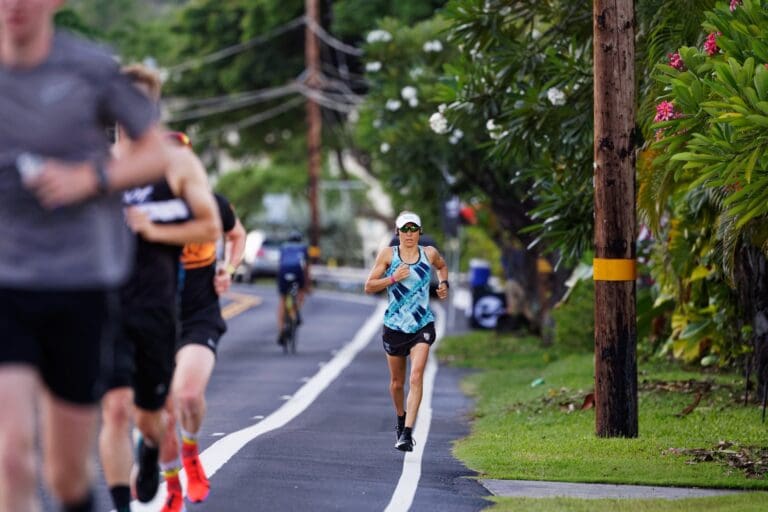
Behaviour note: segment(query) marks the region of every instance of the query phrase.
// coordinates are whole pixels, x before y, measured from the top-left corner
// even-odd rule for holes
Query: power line
[[[348,113],[355,109],[355,105],[353,104],[340,102],[333,99],[324,94],[320,91],[302,84],[299,84],[298,92],[307,98],[316,102],[322,106],[322,107],[344,113]]]
[[[356,47],[349,45],[334,37],[315,21],[310,19],[306,19],[305,22],[310,30],[321,40],[328,45],[338,50],[351,55],[359,56],[363,56],[363,51]]]
[[[251,116],[234,123],[211,130],[195,137],[195,140],[207,140],[222,132],[230,130],[238,130],[258,124],[278,116],[305,102],[304,97],[298,96],[289,100],[282,104]]]
[[[305,16],[300,16],[284,24],[277,27],[262,35],[256,37],[245,42],[233,45],[201,57],[194,58],[186,62],[167,68],[168,74],[181,73],[200,65],[214,62],[236,54],[264,43],[275,37],[300,26],[305,23]]]
[[[289,95],[297,92],[297,87],[295,83],[290,83],[282,86],[263,89],[240,97],[229,101],[223,100],[218,104],[213,104],[213,106],[200,108],[185,112],[173,113],[167,122],[177,122],[204,117],[230,111]]]

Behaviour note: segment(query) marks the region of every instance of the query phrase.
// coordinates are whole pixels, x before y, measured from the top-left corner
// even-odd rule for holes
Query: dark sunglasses
[[[412,225],[409,226],[407,225],[400,228],[399,229],[400,232],[416,232],[422,229],[418,226]]]

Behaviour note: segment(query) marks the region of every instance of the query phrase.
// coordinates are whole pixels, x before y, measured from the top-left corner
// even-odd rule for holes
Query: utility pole
[[[596,434],[600,437],[638,437],[636,296],[635,173],[635,60],[634,41],[635,33],[634,0],[593,0],[594,106],[594,165],[595,252],[594,269],[595,291],[595,386]]]
[[[319,230],[318,193],[321,164],[321,151],[322,121],[320,105],[313,98],[307,98],[307,121],[309,202],[310,206],[310,243],[309,254],[311,261],[316,263],[319,259],[320,254],[319,241]],[[319,26],[320,22],[318,0],[305,0],[305,14],[307,19],[305,33],[305,56],[307,71],[307,85],[310,89],[318,90],[321,82],[320,73],[320,54],[317,38],[311,27],[313,23]]]

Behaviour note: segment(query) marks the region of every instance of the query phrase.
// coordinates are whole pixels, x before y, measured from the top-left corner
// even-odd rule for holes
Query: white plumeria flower
[[[547,92],[547,96],[552,105],[557,106],[562,106],[566,104],[566,97],[563,91],[560,90],[555,87],[551,87]]]
[[[385,107],[386,109],[392,111],[398,111],[401,106],[402,105],[400,101],[396,99],[390,99],[386,101]]]
[[[389,144],[385,142],[380,145],[380,151],[383,155],[384,154],[388,153],[391,148]]]
[[[432,40],[424,43],[423,47],[423,51],[428,53],[433,52],[435,53],[443,51],[443,46],[440,40]]]
[[[401,91],[401,95],[404,100],[410,100],[416,98],[418,94],[418,91],[415,87],[411,86],[405,86]]]
[[[531,33],[531,36],[533,40],[537,40],[540,39],[541,35],[542,35],[540,31],[536,29],[533,29]]]
[[[443,113],[444,113],[447,108],[447,105],[443,103],[438,106],[438,112],[442,114]]]
[[[375,61],[366,63],[365,68],[367,72],[376,72],[380,71],[382,67],[382,63],[378,61]]]
[[[380,42],[388,42],[392,40],[392,35],[388,32],[384,30],[379,29],[371,31],[367,34],[366,41],[370,44]]]
[[[503,131],[503,128],[495,123],[494,119],[489,119],[486,124],[486,128],[489,134],[490,138],[496,141],[504,137],[508,134],[508,131]]]
[[[417,107],[419,105],[419,101],[417,97],[416,99],[415,97],[408,100],[409,106],[413,108]]]
[[[241,139],[240,138],[239,132],[235,130],[229,130],[226,134],[226,139],[227,143],[231,146],[235,146],[239,145]]]
[[[455,145],[462,139],[464,135],[463,131],[459,129],[455,129],[451,134],[450,138],[449,139],[450,144]]]
[[[431,115],[429,119],[430,127],[435,133],[440,134],[444,134],[449,131],[448,122],[447,118],[440,112],[436,112]]]
[[[372,122],[373,127],[378,129],[379,127],[380,129],[383,124],[383,123],[381,119],[377,118]]]

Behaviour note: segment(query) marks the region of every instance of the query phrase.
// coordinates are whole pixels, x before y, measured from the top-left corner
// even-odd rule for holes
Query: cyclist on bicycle
[[[284,345],[284,317],[286,297],[294,281],[298,285],[297,308],[297,325],[301,325],[301,318],[298,313],[303,303],[305,295],[309,291],[310,281],[308,258],[308,247],[303,241],[302,233],[295,230],[281,246],[277,282],[278,290],[280,297],[277,308],[278,332],[277,344]]]

